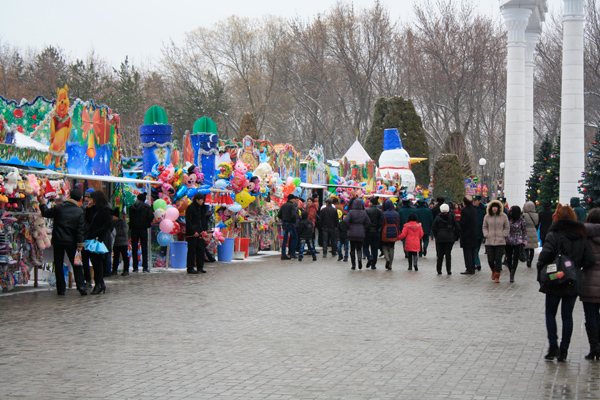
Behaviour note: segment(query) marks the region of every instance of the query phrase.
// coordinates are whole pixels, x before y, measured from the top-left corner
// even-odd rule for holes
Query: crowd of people
[[[385,269],[392,270],[395,242],[401,241],[409,270],[418,271],[419,257],[426,257],[430,238],[435,240],[437,273],[441,275],[444,262],[448,276],[452,274],[451,252],[456,241],[463,250],[465,269],[462,275],[472,275],[481,270],[480,250],[484,246],[492,280],[499,283],[503,266],[507,267],[510,283],[515,282],[516,271],[520,261],[532,269],[536,249],[541,241],[542,247],[536,265],[540,291],[546,295],[545,308],[546,324],[549,347],[545,360],[566,361],[573,328],[573,310],[578,296],[582,301],[590,352],[584,357],[589,360],[600,359],[600,209],[592,209],[588,214],[579,202],[579,198],[572,198],[570,204],[552,210],[549,203],[543,204],[543,210],[538,213],[533,202],[527,201],[522,208],[517,205],[508,207],[503,197],[484,205],[481,196],[465,196],[459,206],[439,197],[434,204],[429,205],[423,200],[404,200],[396,207],[391,200],[374,196],[367,203],[356,196],[344,205],[337,197],[330,197],[320,208],[318,195],[313,195],[301,208],[297,197],[291,194],[279,213],[284,235],[281,253],[281,260],[302,259],[306,245],[313,261],[317,260],[316,242],[322,246],[323,258],[327,257],[328,249],[338,261],[348,261],[348,243],[350,248],[351,270],[362,269],[363,258],[367,260],[366,268],[376,269],[378,253],[385,258]],[[562,335],[559,344],[556,315],[561,305]]]

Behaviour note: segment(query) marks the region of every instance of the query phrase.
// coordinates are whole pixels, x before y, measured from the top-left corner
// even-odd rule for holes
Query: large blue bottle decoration
[[[195,165],[199,166],[204,176],[204,183],[212,185],[214,181],[216,168],[215,164],[218,154],[218,141],[217,128],[215,122],[211,119],[207,117],[202,117],[195,122],[193,128],[193,134],[189,135],[194,154],[194,161]]]
[[[140,126],[141,145],[143,148],[143,172],[144,176],[151,174],[152,167],[157,163],[166,167],[171,161],[171,153],[173,145],[171,139],[173,131],[172,125],[168,125],[167,114],[161,107],[154,105],[146,113],[144,121],[144,125]]]

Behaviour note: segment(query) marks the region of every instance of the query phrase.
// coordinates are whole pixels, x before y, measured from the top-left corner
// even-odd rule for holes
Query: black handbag
[[[559,252],[553,263],[547,265],[541,269],[539,273],[540,291],[545,292],[549,289],[566,287],[567,286],[576,284],[579,278],[575,264],[566,256]]]
[[[519,247],[518,257],[520,262],[526,262],[528,259],[528,254],[527,250],[523,244],[522,243]]]

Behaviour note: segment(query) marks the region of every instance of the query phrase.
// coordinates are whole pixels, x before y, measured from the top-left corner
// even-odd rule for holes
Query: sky
[[[69,59],[84,59],[92,52],[115,68],[127,57],[138,67],[150,67],[159,62],[162,48],[171,41],[178,45],[183,45],[185,33],[201,26],[210,28],[214,23],[235,14],[241,17],[257,18],[268,14],[284,17],[299,17],[309,19],[320,13],[325,13],[333,7],[337,0],[303,0],[299,1],[273,0],[210,0],[104,0],[100,1],[80,0],[0,0],[0,8],[3,17],[0,26],[0,44],[26,49],[40,50],[49,45],[62,48]],[[389,11],[392,20],[410,21],[413,3],[421,0],[380,0]],[[499,0],[472,0],[483,14],[499,16]],[[352,0],[356,9],[373,7],[374,0]],[[563,0],[548,0],[549,12],[560,12]]]

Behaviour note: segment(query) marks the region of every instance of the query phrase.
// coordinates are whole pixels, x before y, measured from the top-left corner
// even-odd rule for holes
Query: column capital
[[[585,0],[563,0],[564,2],[563,20],[585,20],[585,15],[584,6]]]
[[[526,30],[525,33],[526,48],[525,55],[525,62],[533,65],[534,61],[534,54],[535,48],[539,39],[541,35],[541,30]]]
[[[527,27],[529,22],[529,18],[532,13],[532,10],[528,8],[506,7],[502,7],[501,12],[505,20],[505,24],[508,31],[508,41],[509,45],[514,45],[516,44],[525,45],[525,30]]]

